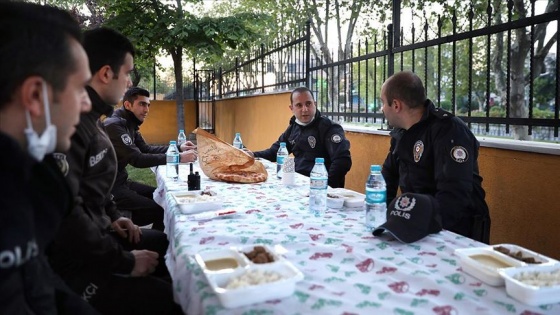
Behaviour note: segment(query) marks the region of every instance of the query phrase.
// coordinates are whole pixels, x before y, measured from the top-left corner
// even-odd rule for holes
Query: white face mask
[[[39,161],[42,161],[45,155],[55,151],[57,139],[57,131],[56,126],[51,124],[49,103],[48,99],[47,86],[44,80],[42,86],[43,96],[43,100],[45,115],[46,128],[41,136],[38,135],[33,128],[31,118],[29,111],[25,111],[27,123],[27,127],[24,131],[28,144],[28,152]]]

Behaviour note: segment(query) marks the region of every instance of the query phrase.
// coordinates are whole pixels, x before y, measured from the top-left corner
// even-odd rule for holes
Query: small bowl
[[[218,210],[222,208],[222,201],[216,196],[202,195],[200,191],[191,191],[187,192],[175,192],[171,193],[176,202],[182,214],[194,214],[206,211],[214,210]]]
[[[534,306],[539,305],[559,303],[560,301],[560,283],[550,286],[542,286],[530,285],[517,279],[522,274],[531,275],[537,272],[542,273],[560,272],[560,264],[556,264],[554,265],[531,265],[518,268],[503,269],[499,271],[500,275],[505,279],[506,292],[514,298],[523,303]],[[555,278],[560,281],[560,277]]]

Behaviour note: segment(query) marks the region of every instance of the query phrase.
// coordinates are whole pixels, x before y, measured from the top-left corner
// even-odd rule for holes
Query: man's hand
[[[197,159],[197,152],[194,150],[190,150],[186,151],[180,152],[180,162],[182,163],[186,163],[195,162]]]
[[[133,277],[143,277],[153,273],[155,269],[158,264],[158,253],[153,251],[145,250],[135,250],[131,251],[135,258],[135,263],[131,275]]]
[[[119,235],[124,238],[128,238],[131,243],[138,243],[140,240],[140,236],[142,233],[140,228],[136,225],[129,219],[125,217],[121,217],[111,223],[112,229]]]
[[[181,153],[182,152],[190,150],[196,150],[196,145],[190,141],[186,141],[185,143],[181,144],[180,149]]]

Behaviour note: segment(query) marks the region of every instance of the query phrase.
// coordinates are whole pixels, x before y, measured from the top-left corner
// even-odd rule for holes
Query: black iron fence
[[[234,97],[270,91],[288,90],[300,85],[307,85],[314,91],[320,111],[333,119],[350,124],[383,127],[384,117],[381,111],[380,92],[383,81],[396,71],[409,70],[416,72],[424,81],[428,97],[437,105],[456,114],[469,124],[473,132],[491,136],[550,141],[558,141],[560,96],[559,45],[559,19],[558,0],[550,1],[539,11],[532,0],[524,7],[516,5],[524,1],[496,1],[482,9],[466,2],[463,7],[448,12],[446,16],[425,13],[438,11],[403,8],[399,0],[394,0],[392,23],[384,29],[372,31],[369,37],[358,41],[347,50],[326,55],[313,45],[308,22],[300,36],[270,47],[261,46],[244,61],[237,60],[232,68],[216,70],[214,96],[221,98]],[[409,22],[404,26],[401,20]]]

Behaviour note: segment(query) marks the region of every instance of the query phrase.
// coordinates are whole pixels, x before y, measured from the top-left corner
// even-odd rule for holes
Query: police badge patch
[[[342,141],[342,137],[338,134],[333,134],[331,138],[331,141],[334,143],[340,143]]]
[[[468,153],[466,149],[464,147],[460,146],[456,146],[452,148],[450,153],[453,160],[458,163],[463,163],[467,161],[468,159]]]
[[[315,148],[316,144],[316,140],[314,136],[309,136],[308,138],[308,142],[311,148]]]
[[[414,145],[413,150],[414,160],[416,163],[419,162],[422,156],[424,149],[424,145],[422,141],[420,140],[418,140]]]
[[[124,144],[127,145],[127,146],[132,144],[132,141],[131,137],[127,134],[123,134],[122,136],[121,134],[121,138]]]
[[[66,159],[66,155],[61,153],[53,153],[53,156],[56,161],[57,165],[64,176],[68,176],[67,175],[69,171],[69,165]]]
[[[414,197],[404,196],[399,196],[395,204],[395,209],[405,211],[409,211],[413,209],[416,203],[416,199]]]

